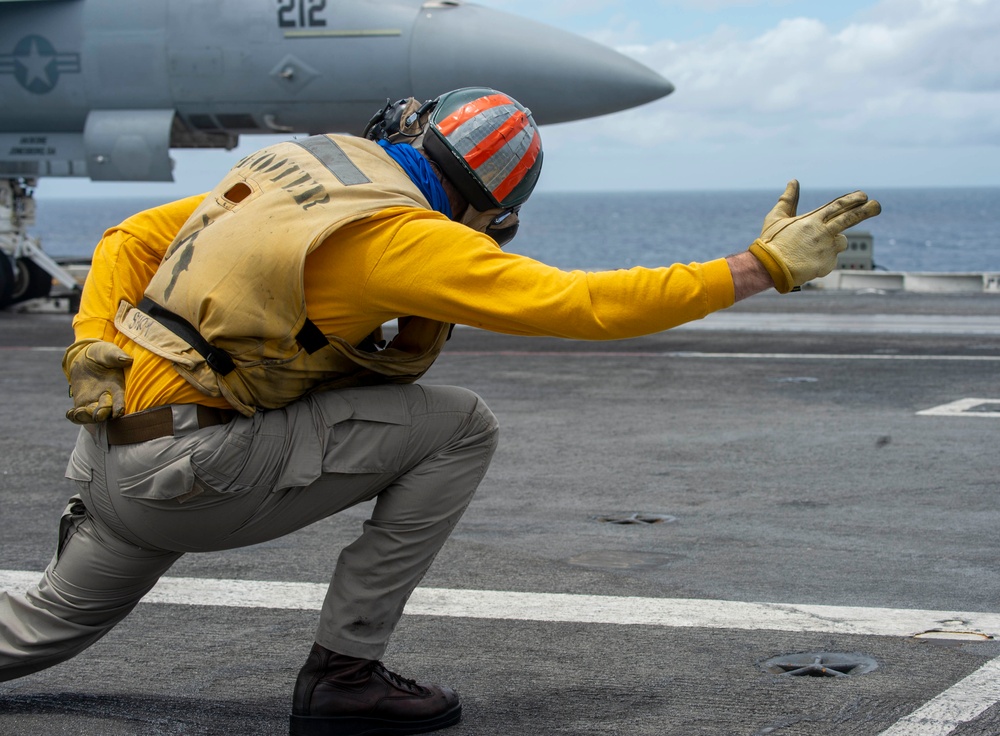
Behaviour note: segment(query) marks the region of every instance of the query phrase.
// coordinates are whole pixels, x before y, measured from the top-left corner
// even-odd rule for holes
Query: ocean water
[[[744,250],[759,233],[764,216],[775,203],[781,191],[742,191],[736,192],[537,193],[523,208],[519,235],[507,248],[564,269],[601,270],[708,260]],[[873,233],[875,267],[892,271],[958,272],[1000,271],[1000,188],[963,189],[892,189],[868,192],[882,203],[883,214],[857,228]],[[37,204],[38,222],[33,229],[50,255],[88,258],[104,230],[138,211],[161,203],[155,199],[40,199]],[[840,191],[803,191],[799,212],[806,212],[839,195]]]

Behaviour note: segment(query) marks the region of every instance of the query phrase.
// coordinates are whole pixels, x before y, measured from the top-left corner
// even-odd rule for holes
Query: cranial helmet
[[[507,95],[488,88],[465,88],[442,95],[431,113],[423,141],[423,149],[472,206],[480,212],[495,208],[511,209],[528,199],[538,179],[543,161],[540,134],[529,110]]]
[[[489,88],[474,87],[456,90],[421,104],[412,98],[388,104],[372,118],[365,130],[364,136],[374,140],[386,139],[393,143],[410,142],[420,147],[476,211],[483,212],[497,209],[514,210],[529,197],[539,177],[543,158],[539,132],[529,110],[507,95]]]

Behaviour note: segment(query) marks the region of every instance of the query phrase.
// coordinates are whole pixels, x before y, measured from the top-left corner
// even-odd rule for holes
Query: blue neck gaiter
[[[452,214],[450,203],[442,185],[427,160],[412,146],[406,143],[392,144],[385,140],[379,140],[379,145],[383,147],[391,158],[401,166],[428,201],[433,209],[443,214],[451,220]]]

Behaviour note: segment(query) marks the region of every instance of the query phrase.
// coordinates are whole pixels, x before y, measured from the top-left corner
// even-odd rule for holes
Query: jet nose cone
[[[623,110],[663,97],[673,91],[673,85],[654,71],[615,51],[578,36],[494,10],[450,0],[435,0],[424,4],[413,30],[410,66],[415,97],[427,99],[453,89],[469,86],[487,86],[506,92],[531,109],[537,123],[544,124],[581,119]]]

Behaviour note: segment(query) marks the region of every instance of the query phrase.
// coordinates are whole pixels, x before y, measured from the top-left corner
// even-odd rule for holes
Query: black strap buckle
[[[195,327],[182,317],[157,304],[147,297],[139,303],[138,308],[161,325],[186,341],[204,358],[211,369],[222,376],[228,375],[235,369],[235,365],[230,355],[225,351],[210,344],[198,331]]]

